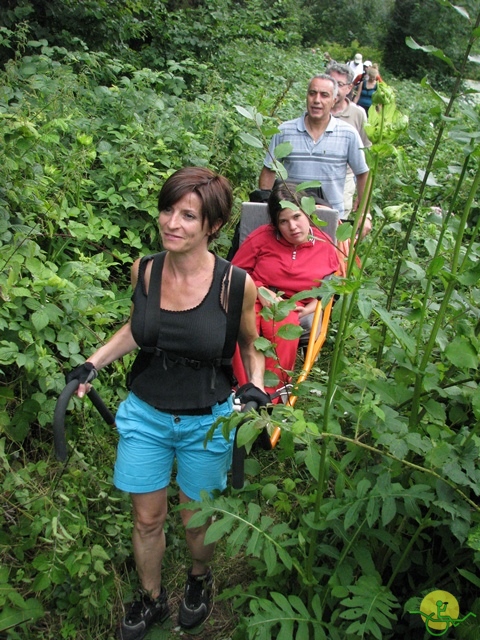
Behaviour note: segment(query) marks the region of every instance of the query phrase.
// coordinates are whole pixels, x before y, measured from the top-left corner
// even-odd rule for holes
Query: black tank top
[[[226,336],[228,303],[223,300],[225,275],[230,266],[228,262],[216,256],[211,286],[202,302],[195,308],[183,311],[168,311],[160,308],[161,277],[166,252],[141,259],[138,281],[132,297],[134,308],[131,320],[132,335],[141,350],[133,364],[129,379],[129,387],[140,399],[161,410],[192,410],[206,408],[226,399],[231,394],[231,381],[222,366],[222,354]],[[145,285],[145,268],[149,260],[153,260],[148,296]]]

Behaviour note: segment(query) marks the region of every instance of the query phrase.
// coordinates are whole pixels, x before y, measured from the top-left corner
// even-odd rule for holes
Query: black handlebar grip
[[[232,487],[235,489],[242,489],[244,485],[244,462],[246,454],[245,446],[237,447],[237,435],[239,429],[243,423],[243,421],[236,429],[233,449],[232,464]],[[247,413],[248,411],[257,409],[257,403],[253,402],[249,402],[243,407],[242,413]]]
[[[80,383],[78,379],[73,379],[65,387],[58,398],[55,406],[53,420],[53,427],[55,454],[59,461],[64,462],[67,457],[67,453],[65,431],[65,416],[68,404],[70,399],[77,389]]]
[[[67,451],[65,431],[65,416],[69,401],[77,389],[80,383],[78,379],[73,379],[65,387],[58,398],[54,411],[53,422],[54,446],[57,460],[64,462],[67,457]],[[96,390],[91,388],[87,395],[101,416],[108,425],[115,425],[115,417],[104,403]]]

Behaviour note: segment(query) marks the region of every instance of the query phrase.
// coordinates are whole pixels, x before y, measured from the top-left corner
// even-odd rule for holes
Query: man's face
[[[351,90],[353,83],[347,84],[347,76],[336,71],[332,71],[329,75],[337,81],[338,85],[338,92],[336,100],[336,103],[339,103],[343,101]]]
[[[310,120],[314,123],[322,123],[329,119],[331,110],[335,102],[333,84],[328,80],[314,78],[311,82],[307,91],[307,112]]]

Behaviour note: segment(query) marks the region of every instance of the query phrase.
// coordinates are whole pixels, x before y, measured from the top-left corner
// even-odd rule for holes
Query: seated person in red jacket
[[[297,303],[295,308],[283,321],[265,320],[259,313],[263,306],[270,306],[271,302],[261,295],[259,288],[263,287],[279,300],[276,292],[284,292],[282,298],[289,298],[295,294],[318,286],[324,277],[335,272],[339,266],[336,250],[329,236],[313,225],[310,219],[300,208],[301,198],[307,196],[305,192],[295,192],[295,184],[280,182],[275,184],[268,201],[268,209],[271,223],[259,227],[246,238],[231,262],[249,272],[257,288],[256,317],[258,333],[275,344],[276,358],[265,358],[265,368],[275,373],[279,380],[275,387],[264,386],[268,394],[289,383],[295,362],[299,339],[289,340],[278,337],[277,332],[281,325],[294,324],[308,327],[316,307],[317,299],[303,299]],[[237,349],[233,362],[234,372],[240,386],[248,381]],[[282,208],[281,201],[288,201],[298,205],[298,209]]]

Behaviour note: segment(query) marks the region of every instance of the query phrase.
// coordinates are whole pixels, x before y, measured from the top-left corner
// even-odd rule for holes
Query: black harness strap
[[[240,325],[243,303],[246,276],[246,272],[231,264],[230,269],[230,286],[228,298],[227,319],[227,324],[225,341],[223,351],[223,359],[231,359],[234,354]],[[228,277],[225,282],[225,287],[228,287]]]
[[[160,317],[161,276],[166,253],[162,252],[142,259],[141,269],[144,263],[151,258],[152,262],[145,318],[144,340],[146,344],[158,344],[154,347],[142,347],[143,351],[163,358],[165,369],[168,362],[198,369],[205,366],[210,366],[214,368],[224,367],[230,378],[234,381],[233,370],[231,365],[235,350],[242,312],[246,273],[242,270],[232,265],[225,260],[217,257],[220,265],[224,265],[224,291],[228,292],[227,320],[225,340],[221,358],[206,360],[196,360],[184,357],[158,347]]]
[[[160,322],[160,302],[161,278],[166,252],[155,254],[152,258],[152,265],[147,300],[145,317],[144,344],[156,344],[158,339],[159,326]]]

